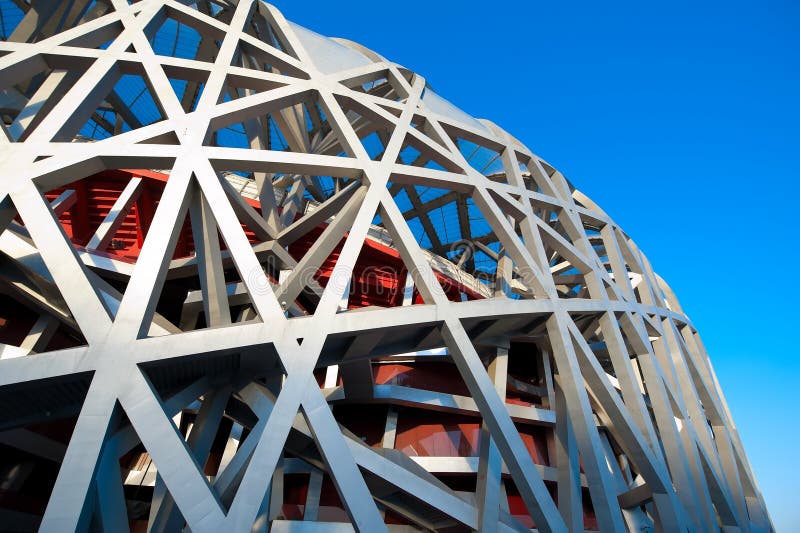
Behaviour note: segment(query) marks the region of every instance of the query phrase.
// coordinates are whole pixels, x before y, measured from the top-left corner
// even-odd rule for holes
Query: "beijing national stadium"
[[[0,0],[0,529],[4,531],[273,532],[316,531],[769,532],[773,526],[702,340],[677,298],[624,229],[552,165],[491,120],[474,118],[451,103],[422,76],[353,41],[325,37],[285,19],[277,8],[257,0]]]

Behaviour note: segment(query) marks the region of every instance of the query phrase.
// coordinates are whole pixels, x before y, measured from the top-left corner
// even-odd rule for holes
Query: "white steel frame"
[[[424,78],[350,42],[326,41],[370,60],[344,67],[272,6],[252,0],[220,1],[222,16],[175,1],[108,1],[82,13],[80,3],[35,2],[12,40],[0,43],[0,84],[9,88],[45,71],[46,80],[0,137],[0,250],[38,272],[58,289],[67,311],[47,308],[21,347],[4,347],[0,364],[0,391],[90,373],[90,384],[40,527],[44,532],[86,529],[96,515],[105,529],[128,530],[118,458],[141,441],[157,466],[150,529],[208,531],[292,530],[312,527],[314,510],[303,523],[273,520],[281,472],[306,468],[317,492],[323,471],[332,477],[351,522],[340,526],[369,532],[385,530],[382,509],[393,509],[423,529],[455,523],[474,530],[522,529],[501,502],[501,471],[511,475],[540,531],[583,531],[581,485],[588,488],[601,531],[636,531],[653,526],[662,531],[770,531],[773,527],[702,342],[667,285],[616,223],[548,164],[494,124],[465,117],[429,99]],[[502,246],[491,297],[472,301],[450,302],[435,279],[433,258],[446,252],[448,242],[421,249],[389,187],[435,186],[473,200]],[[168,169],[169,179],[136,265],[117,264],[92,250],[104,250],[139,191],[140,181],[134,179],[84,250],[72,246],[56,216],[69,194],[50,205],[42,194],[106,168]],[[328,404],[349,395],[481,414],[484,426],[480,458],[408,458],[391,451],[396,417],[387,419],[384,451],[368,448],[338,425]],[[376,212],[425,303],[347,312],[340,304]],[[372,358],[445,347],[469,389],[470,398],[374,385],[358,366]],[[95,142],[71,142],[123,72],[142,73],[166,119]],[[509,343],[527,339],[539,347],[547,373],[543,409],[504,404],[506,386],[516,386],[506,372]],[[156,314],[159,290],[180,269],[200,275],[203,290],[196,297],[211,327],[187,332]],[[156,55],[147,40],[153,28],[167,15],[197,29],[216,47],[213,62]],[[235,355],[242,363],[228,375],[206,375],[166,398],[159,395],[145,369]],[[245,441],[232,432],[221,472],[210,481],[200,470],[232,397],[257,417]],[[555,466],[534,465],[513,422],[527,421],[555,428]],[[504,172],[490,177],[473,168],[456,143],[457,136],[500,153]],[[317,99],[331,128],[325,138],[309,138],[303,119],[291,115],[310,93]],[[72,323],[86,339],[85,346],[43,353],[53,320]],[[219,170],[253,171],[262,212],[249,208]],[[319,175],[335,176],[338,189],[316,209],[303,212],[302,191]],[[209,146],[210,132],[233,123],[245,123],[250,149]],[[241,277],[236,289],[250,298],[249,321],[231,315],[224,271],[235,267]],[[198,253],[192,261],[171,260],[171,250],[188,212]],[[382,156],[373,161],[361,141],[369,129],[354,120],[351,111],[388,131]],[[478,472],[475,494],[455,493],[428,472]],[[187,110],[169,84],[168,75],[205,83],[193,110]],[[285,252],[287,245],[328,219],[327,230],[298,263]],[[274,114],[293,151],[268,150],[260,117]],[[347,239],[325,289],[308,279],[344,235]],[[320,455],[302,460],[283,456],[289,434],[315,442]],[[445,170],[402,164],[397,157],[409,142]],[[196,421],[186,440],[170,419],[201,398]],[[346,386],[320,389],[311,371],[322,365],[342,373]],[[8,416],[0,440],[28,446]],[[382,98],[361,87],[383,77],[395,92]],[[313,313],[307,314],[294,304],[303,290],[316,293]],[[128,282],[122,295],[100,280],[109,271]],[[259,229],[262,244],[250,246],[240,223]],[[279,282],[268,278],[265,262],[276,260],[284,273]],[[256,30],[268,25],[283,47],[270,46]],[[75,19],[60,31],[49,28],[48,15]],[[284,377],[275,384],[263,379],[276,364]],[[232,86],[245,87],[236,99],[221,101]],[[422,499],[418,506],[401,503],[400,492]],[[233,63],[243,55],[242,65],[272,64],[272,72]],[[276,186],[277,176],[293,176],[289,188]],[[557,505],[543,480],[557,482]],[[422,222],[429,208],[412,199]],[[220,252],[217,230],[228,247]],[[460,203],[460,224],[469,215]],[[430,331],[425,339],[408,331]]]

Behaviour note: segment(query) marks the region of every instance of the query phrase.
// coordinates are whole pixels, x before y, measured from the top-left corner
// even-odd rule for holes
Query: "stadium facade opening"
[[[703,344],[673,294],[621,227],[554,168],[498,126],[464,113],[434,91],[421,76],[353,42],[324,37],[285,20],[277,9],[260,1],[0,1],[0,508],[0,529],[12,531],[266,531],[322,530],[687,531],[770,531],[772,525]]]

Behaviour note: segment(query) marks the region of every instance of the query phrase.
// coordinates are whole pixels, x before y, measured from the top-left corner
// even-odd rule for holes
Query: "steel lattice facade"
[[[326,38],[286,21],[277,9],[260,1],[57,1],[2,0],[0,180],[0,528],[7,530],[205,531],[336,530],[771,531],[771,522],[705,349],[673,293],[622,229],[553,167],[495,124],[471,117],[432,91],[423,77],[351,41]]]

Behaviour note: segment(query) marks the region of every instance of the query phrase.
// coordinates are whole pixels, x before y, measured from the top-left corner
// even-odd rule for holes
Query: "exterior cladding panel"
[[[347,530],[728,531],[772,531],[772,524],[701,340],[673,294],[625,232],[553,167],[492,122],[471,117],[435,93],[420,76],[355,43],[324,37],[286,21],[277,9],[261,2],[71,2],[48,7],[1,0],[0,76],[0,530],[301,531],[316,527]]]

